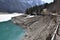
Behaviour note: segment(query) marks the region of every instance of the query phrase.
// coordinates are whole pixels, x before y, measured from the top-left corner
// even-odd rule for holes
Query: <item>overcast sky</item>
[[[41,0],[48,3],[53,2],[53,0]]]

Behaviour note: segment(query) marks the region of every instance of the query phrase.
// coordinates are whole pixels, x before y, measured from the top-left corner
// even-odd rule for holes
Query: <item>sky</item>
[[[47,3],[53,2],[53,0],[41,0]]]

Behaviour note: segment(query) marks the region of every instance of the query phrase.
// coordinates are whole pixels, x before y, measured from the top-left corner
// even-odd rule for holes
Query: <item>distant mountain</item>
[[[40,5],[44,3],[45,2],[43,2],[40,0],[0,0],[0,11],[3,12],[25,12],[26,9],[36,5]]]

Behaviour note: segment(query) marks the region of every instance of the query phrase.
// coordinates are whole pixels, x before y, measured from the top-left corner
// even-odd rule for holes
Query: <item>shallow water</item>
[[[6,21],[8,22],[0,22],[0,40],[19,40],[23,37],[21,36],[24,36],[24,29],[23,28],[18,26],[14,24],[10,21]]]

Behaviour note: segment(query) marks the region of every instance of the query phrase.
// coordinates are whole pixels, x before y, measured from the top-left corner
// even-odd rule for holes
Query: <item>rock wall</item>
[[[54,2],[49,5],[48,10],[51,12],[58,12],[59,14],[60,10],[60,0],[54,0]]]
[[[20,25],[22,24],[22,27],[24,24],[25,30],[25,35],[23,39],[21,40],[49,40],[47,39],[51,40],[50,39],[56,27],[55,24],[56,26],[54,19],[55,21],[55,18],[51,16],[43,16],[39,15],[41,16],[36,16],[32,18],[30,18],[24,19],[27,17],[23,17],[19,16],[21,17],[16,17],[15,22]],[[21,21],[17,22],[19,18],[19,20]],[[17,20],[16,21],[16,19],[17,19]]]

